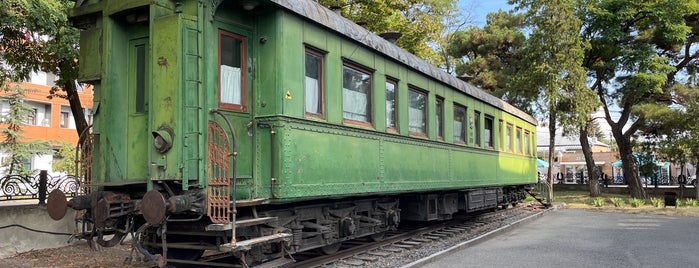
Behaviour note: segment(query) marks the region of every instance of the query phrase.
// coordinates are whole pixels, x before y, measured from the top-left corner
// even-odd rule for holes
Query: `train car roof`
[[[476,87],[449,74],[441,69],[430,64],[359,25],[311,0],[269,0],[286,9],[304,17],[348,37],[377,51],[422,73],[440,81],[488,104],[514,115],[535,125],[538,123],[536,119],[506,102],[496,97],[491,95]]]

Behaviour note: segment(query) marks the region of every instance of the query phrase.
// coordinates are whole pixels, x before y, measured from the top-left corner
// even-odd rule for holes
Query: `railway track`
[[[469,216],[459,216],[452,220],[429,225],[419,224],[409,224],[394,232],[386,233],[384,238],[379,241],[373,241],[378,239],[365,238],[344,242],[336,253],[326,255],[319,252],[315,253],[295,254],[296,262],[283,266],[284,268],[307,267],[399,267],[416,261],[436,253],[457,244],[468,241],[546,210],[543,206],[533,203],[528,203],[509,209]]]

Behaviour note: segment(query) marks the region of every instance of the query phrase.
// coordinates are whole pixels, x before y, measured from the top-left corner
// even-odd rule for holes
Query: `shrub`
[[[633,207],[640,207],[644,205],[645,204],[645,200],[642,199],[632,198],[629,200],[629,204]]]
[[[600,207],[604,206],[605,202],[606,201],[602,198],[598,197],[594,199],[592,199],[593,206],[594,205],[596,207]]]
[[[699,206],[699,201],[698,201],[695,199],[688,198],[683,201],[685,202],[681,202],[685,205],[683,206],[691,207],[695,207]]]
[[[613,198],[609,198],[610,202],[616,207],[622,207],[625,203],[623,199],[621,198],[611,197]]]
[[[650,200],[654,208],[655,207],[662,207],[664,202],[663,201],[662,199],[658,198],[651,198]]]

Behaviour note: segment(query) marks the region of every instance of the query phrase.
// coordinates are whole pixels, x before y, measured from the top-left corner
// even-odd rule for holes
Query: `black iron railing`
[[[79,193],[79,186],[80,182],[78,178],[72,175],[66,175],[52,176],[43,170],[37,174],[31,176],[11,175],[7,175],[0,178],[0,202],[4,201],[24,199],[38,199],[39,204],[45,204],[46,195],[55,189],[59,189],[68,195],[73,196]]]

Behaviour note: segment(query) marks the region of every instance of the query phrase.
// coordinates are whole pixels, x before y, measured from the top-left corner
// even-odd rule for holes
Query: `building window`
[[[529,131],[525,131],[524,134],[524,145],[525,155],[531,155],[530,134],[530,132]]]
[[[242,36],[225,31],[219,30],[219,106],[223,108],[239,111],[246,111],[246,67],[246,39]]]
[[[371,115],[371,91],[372,77],[369,71],[351,64],[345,63],[343,67],[343,118],[350,121],[371,124],[372,120]]]
[[[307,48],[305,52],[305,109],[307,115],[320,118],[324,118],[324,55],[318,52]]]
[[[396,91],[397,85],[396,81],[387,78],[386,85],[386,127],[390,130],[397,131],[397,115],[396,110],[397,104]]]
[[[479,111],[475,111],[474,114],[474,145],[480,147],[481,145],[481,127],[480,118],[481,114]]]
[[[464,143],[465,145],[466,139],[466,131],[467,121],[466,108],[462,106],[455,104],[454,107],[454,141],[457,143]]]
[[[409,114],[408,112],[409,129],[410,133],[421,136],[426,136],[426,131],[427,127],[426,120],[426,106],[427,94],[421,91],[410,89],[409,92]]]
[[[516,129],[516,152],[518,153],[522,153],[522,129],[518,127]]]
[[[437,139],[442,140],[444,139],[444,123],[443,125],[444,119],[444,115],[443,111],[444,107],[444,100],[443,98],[438,96],[436,100],[436,125]]]
[[[30,108],[28,111],[27,116],[25,120],[25,124],[28,125],[33,125],[31,126],[37,125],[37,119],[38,109],[36,108]]]
[[[506,134],[506,139],[505,137],[506,143],[506,150],[512,152],[513,150],[513,125],[508,123],[507,125]]]
[[[484,144],[486,148],[492,148],[494,147],[493,134],[493,121],[494,121],[493,117],[487,115],[483,118],[485,119],[484,131],[485,136],[484,134],[485,141],[484,139]]]
[[[74,125],[72,117],[72,113],[69,106],[61,106],[60,119],[60,128],[74,128]]]

